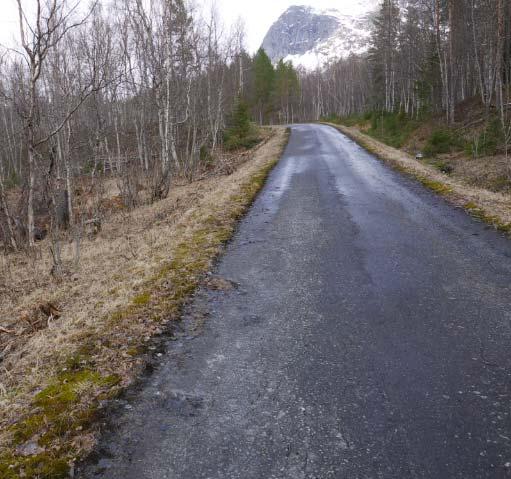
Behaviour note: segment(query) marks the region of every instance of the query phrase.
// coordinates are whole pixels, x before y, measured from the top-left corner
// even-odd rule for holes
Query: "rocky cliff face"
[[[301,55],[314,48],[318,43],[326,40],[334,34],[339,27],[339,20],[334,16],[323,13],[318,13],[309,7],[297,6],[292,6],[282,14],[278,20],[272,25],[263,42],[263,48],[273,61],[277,61],[289,55]]]
[[[366,11],[357,15],[346,15],[334,9],[320,10],[305,6],[293,6],[287,9],[272,26],[264,39],[262,46],[273,61],[277,62],[281,59],[292,61],[296,66],[301,66],[307,69],[312,69],[323,66],[334,60],[347,56],[352,53],[361,53],[367,50],[369,42],[371,20],[370,16],[375,7],[375,1],[369,0]]]

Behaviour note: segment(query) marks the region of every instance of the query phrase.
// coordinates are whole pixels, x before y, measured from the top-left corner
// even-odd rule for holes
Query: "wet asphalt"
[[[221,291],[199,290],[175,336],[166,346],[155,371],[119,404],[94,456],[76,475],[83,478],[142,479],[378,479],[511,478],[511,242],[408,179],[391,170],[333,128],[320,125],[294,125],[287,150],[213,273],[236,283],[235,289]]]

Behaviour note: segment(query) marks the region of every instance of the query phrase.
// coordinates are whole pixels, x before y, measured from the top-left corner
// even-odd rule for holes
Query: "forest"
[[[99,227],[104,215],[105,179],[115,180],[123,207],[131,208],[167,197],[174,177],[192,178],[210,162],[219,148],[231,150],[257,143],[257,132],[250,123],[250,117],[261,123],[286,122],[293,120],[299,87],[297,74],[291,65],[281,62],[274,67],[262,50],[252,58],[244,49],[244,26],[240,23],[228,29],[220,24],[217,11],[200,12],[181,0],[94,2],[87,11],[83,11],[84,2],[68,2],[64,0],[37,0],[35,10],[28,9],[19,0],[19,45],[15,48],[4,48],[0,66],[0,113],[2,124],[0,143],[0,235],[5,252],[32,249],[38,241],[49,236],[56,272],[60,266],[59,244],[63,236],[75,242],[78,256],[81,236]]]

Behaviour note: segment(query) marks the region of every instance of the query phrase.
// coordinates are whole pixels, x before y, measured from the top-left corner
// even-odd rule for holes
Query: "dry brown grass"
[[[469,158],[463,153],[460,154],[440,155],[439,159],[450,165],[453,169],[453,177],[459,179],[467,184],[491,191],[501,193],[507,194],[511,193],[511,159],[502,154],[475,158]]]
[[[359,143],[372,153],[398,170],[416,178],[427,187],[444,196],[456,205],[464,208],[475,217],[492,225],[497,229],[507,232],[511,231],[511,195],[496,192],[469,184],[467,177],[455,176],[449,176],[439,171],[434,167],[416,160],[404,151],[388,146],[363,133],[358,128],[330,124]]]
[[[42,477],[46,467],[57,478],[59,467],[91,445],[84,434],[70,433],[69,428],[85,429],[79,420],[93,401],[113,388],[124,387],[131,382],[141,361],[139,354],[150,337],[161,332],[167,322],[177,318],[180,307],[197,285],[201,274],[207,271],[234,229],[236,222],[263,183],[267,173],[279,157],[286,140],[285,129],[274,129],[274,135],[252,153],[241,158],[223,175],[210,177],[174,188],[166,200],[112,217],[95,240],[84,240],[81,247],[81,261],[78,269],[70,268],[70,274],[58,283],[50,277],[51,258],[44,244],[40,246],[37,259],[20,255],[2,258],[0,265],[0,325],[8,330],[21,331],[20,318],[41,303],[49,301],[59,306],[61,317],[50,322],[48,328],[20,336],[0,333],[5,355],[0,366],[0,475],[10,473],[9,478],[23,474],[27,477]],[[51,457],[36,455],[37,465],[29,464],[25,456],[12,452],[35,439]],[[63,413],[74,418],[61,435],[52,424],[63,417],[54,417],[45,401],[57,398]],[[79,380],[80,395],[89,399],[85,403],[76,397],[76,388],[68,391],[70,385],[75,385],[76,375],[69,377],[70,373],[85,374],[93,374]],[[74,254],[70,244],[63,249],[63,261],[70,263]]]

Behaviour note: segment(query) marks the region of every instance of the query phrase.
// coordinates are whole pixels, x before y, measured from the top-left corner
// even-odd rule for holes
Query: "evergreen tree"
[[[275,82],[275,71],[271,61],[264,49],[260,48],[256,54],[253,61],[253,77],[254,81],[253,104],[257,111],[260,123],[263,124],[271,112],[272,101],[272,94]]]
[[[235,106],[233,112],[228,119],[228,131],[230,135],[233,135],[239,138],[245,138],[250,132],[250,117],[249,108],[246,102],[242,98],[238,97],[236,101]]]
[[[280,60],[275,70],[275,87],[274,92],[275,102],[275,106],[278,111],[279,116],[279,120],[287,123],[293,121],[295,103],[297,102],[300,90],[299,83],[299,77],[291,62],[286,62]]]
[[[224,147],[228,150],[233,150],[241,148],[251,148],[260,141],[257,129],[253,128],[250,121],[250,117],[249,106],[239,95],[235,102],[234,109],[227,119],[227,128],[224,133]]]

